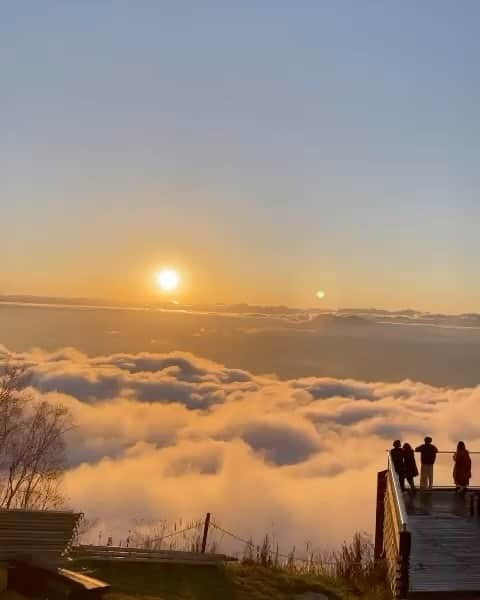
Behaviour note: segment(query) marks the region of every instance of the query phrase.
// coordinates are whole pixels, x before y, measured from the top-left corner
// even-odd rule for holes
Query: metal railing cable
[[[437,454],[447,454],[454,455],[456,451],[455,449],[453,450],[437,450]],[[468,450],[469,455],[470,454],[479,455],[480,453],[480,451],[474,451]],[[386,449],[385,452],[389,453],[390,451],[390,449]],[[419,452],[416,452],[416,454],[419,454]]]
[[[444,451],[446,450],[439,450],[438,449],[437,454],[451,454],[451,455],[455,454],[456,450]],[[480,455],[480,451],[472,451],[468,450],[468,452],[471,456],[472,454],[476,455]]]
[[[252,539],[248,540],[222,527],[215,522],[211,521],[211,526],[223,533],[244,544],[254,549],[260,549],[263,545],[254,543]],[[296,557],[293,550],[289,555],[281,552],[272,551],[272,556],[284,559],[307,564],[315,562],[315,554],[313,551],[310,557]],[[326,560],[321,557],[320,565],[325,565],[334,566],[338,564],[338,562],[334,560]],[[364,564],[360,562],[353,563],[358,566]]]
[[[227,535],[248,546],[254,547],[258,546],[252,542],[252,540],[248,540],[241,537],[236,534],[225,529],[218,525],[216,522],[212,521],[211,526],[218,530]]]
[[[256,549],[261,547],[261,544],[257,544],[250,540],[245,539],[230,531],[223,528],[216,523],[212,522],[212,526],[216,529],[238,541],[252,548]],[[296,557],[292,554],[286,554],[278,552],[274,552],[274,555],[280,558],[290,559],[297,560],[301,562],[308,562],[312,559]]]
[[[246,545],[256,549],[261,547],[261,544],[257,544],[250,540],[244,538],[222,527],[212,520],[210,526],[224,534]],[[153,538],[149,541],[161,541],[192,530],[197,529],[201,526],[200,520],[198,523],[189,527],[176,531],[171,532],[165,535]],[[307,563],[311,561],[311,558],[294,557],[293,553],[287,554],[276,552],[274,554],[280,558],[290,559],[301,562]]]
[[[202,525],[202,524],[199,520],[199,522],[191,526],[182,529],[177,531],[173,531],[167,534],[158,536],[154,538],[151,539],[152,542],[158,541],[162,541],[181,534],[195,529],[199,529]]]
[[[156,542],[161,542],[164,540],[168,539],[195,529],[201,529],[202,524],[201,520],[193,525],[184,528],[176,531],[172,531],[164,535],[158,535],[152,538],[149,538],[149,543]],[[127,548],[130,541],[127,537]]]

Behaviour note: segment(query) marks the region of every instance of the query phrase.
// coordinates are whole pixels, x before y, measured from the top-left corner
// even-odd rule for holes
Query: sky
[[[121,299],[134,302],[156,298],[152,272],[166,265],[179,269],[184,281],[178,295],[183,302],[242,302],[302,306],[412,308],[457,313],[478,310],[480,295],[477,260],[480,251],[478,191],[480,78],[478,72],[480,5],[475,1],[408,1],[262,2],[54,1],[19,1],[2,6],[0,22],[0,218],[3,226],[0,292]],[[321,303],[314,295],[319,288],[327,293]]]

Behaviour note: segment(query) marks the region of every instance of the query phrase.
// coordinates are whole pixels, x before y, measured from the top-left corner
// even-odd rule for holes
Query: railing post
[[[475,516],[479,517],[480,515],[480,492],[478,491],[474,491],[470,496],[470,514],[472,517]]]
[[[211,515],[212,514],[208,513],[207,512],[204,525],[204,529],[202,542],[201,553],[205,553],[206,551],[207,541]]]
[[[397,577],[396,585],[397,591],[397,598],[400,599],[407,598],[409,587],[410,552],[411,550],[411,534],[407,531],[402,531],[400,534],[400,541]]]
[[[408,530],[408,518],[403,496],[401,491],[398,477],[389,459],[388,471],[386,475],[386,482],[384,518],[384,529],[383,547],[385,555],[388,578],[394,600],[403,600],[407,598],[409,587],[409,579],[410,557],[411,536]],[[380,534],[376,531],[376,542],[375,553],[379,552]],[[379,510],[379,519],[381,519],[381,514]],[[377,487],[377,493],[380,493]]]
[[[377,474],[377,486],[376,509],[375,545],[374,554],[375,560],[379,560],[383,557],[384,551],[384,532],[385,510],[385,498],[387,483],[388,471],[384,470]]]

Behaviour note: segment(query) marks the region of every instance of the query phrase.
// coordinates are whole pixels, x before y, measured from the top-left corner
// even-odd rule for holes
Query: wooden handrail
[[[389,454],[388,461],[388,472],[392,482],[393,486],[397,512],[399,519],[400,530],[406,531],[408,527],[408,518],[405,504],[402,492],[398,475],[396,472],[392,461]]]
[[[376,539],[376,546],[382,545],[383,549],[382,555],[385,560],[388,580],[391,588],[393,599],[399,600],[407,597],[409,585],[410,551],[411,537],[408,527],[408,517],[399,479],[389,455],[387,470],[379,474],[378,483],[384,494],[383,507],[383,516],[377,516],[377,525],[382,527],[382,532],[377,531],[379,539]],[[376,547],[376,554],[379,555],[379,548]],[[382,476],[385,483],[382,485]]]

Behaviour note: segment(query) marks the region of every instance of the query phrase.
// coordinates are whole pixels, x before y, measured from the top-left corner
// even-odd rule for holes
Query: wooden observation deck
[[[410,599],[480,599],[480,488],[470,488],[464,497],[458,495],[453,487],[435,487],[430,490],[417,490],[415,494],[401,491],[398,478],[389,461],[388,469],[378,474],[375,550],[376,558],[385,561],[389,581],[395,600]]]

